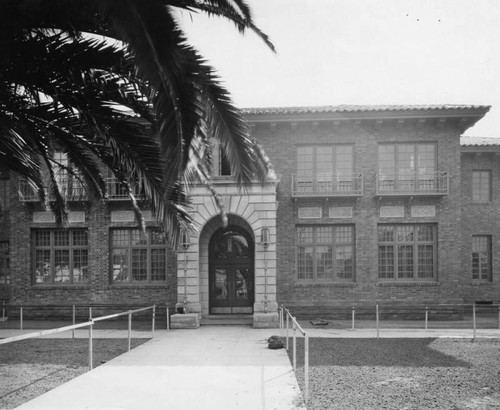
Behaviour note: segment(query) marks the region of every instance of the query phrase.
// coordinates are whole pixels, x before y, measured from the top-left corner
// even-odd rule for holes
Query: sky
[[[500,138],[500,0],[246,0],[252,9],[256,25],[270,37],[276,48],[275,54],[251,31],[241,36],[232,23],[183,12],[179,20],[191,44],[214,66],[224,85],[230,92],[234,103],[241,108],[258,107],[332,105],[345,104],[449,104],[492,105],[490,112],[464,135]]]

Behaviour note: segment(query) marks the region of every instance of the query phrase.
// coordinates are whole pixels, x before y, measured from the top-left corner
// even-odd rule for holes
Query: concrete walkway
[[[139,410],[170,409],[176,410],[205,409],[243,410],[270,409],[282,410],[305,409],[302,396],[285,350],[271,350],[267,348],[267,338],[280,332],[276,329],[262,330],[248,327],[210,326],[192,330],[156,330],[154,339],[23,405],[18,409],[101,409],[135,409]]]
[[[130,409],[172,409],[176,410],[207,409],[278,410],[305,409],[302,396],[285,350],[268,350],[266,339],[272,335],[279,335],[279,329],[253,329],[249,327],[227,326],[204,326],[195,330],[156,330],[154,339],[39,397],[19,407],[19,409]],[[473,329],[428,329],[391,327],[379,329],[378,336],[382,338],[473,338]],[[309,337],[352,338],[377,338],[377,329],[368,327],[352,330],[347,328],[323,327],[305,328]],[[94,338],[127,337],[126,330],[94,330]],[[477,329],[476,338],[500,338],[500,329]],[[1,329],[0,338],[28,332],[26,331]],[[132,337],[151,337],[151,332],[135,331]],[[88,330],[77,330],[76,337],[88,338]],[[71,332],[51,336],[54,337],[71,337]]]

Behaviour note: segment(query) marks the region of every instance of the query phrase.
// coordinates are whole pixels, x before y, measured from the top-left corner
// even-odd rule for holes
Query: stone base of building
[[[253,314],[253,328],[275,328],[279,327],[279,317],[278,312],[262,313],[257,312]]]
[[[197,329],[200,325],[200,313],[187,313],[185,314],[181,313],[173,314],[170,318],[170,329]]]

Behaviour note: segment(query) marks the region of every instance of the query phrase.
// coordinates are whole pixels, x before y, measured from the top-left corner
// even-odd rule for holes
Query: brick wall
[[[319,311],[328,307],[382,303],[407,304],[432,303],[459,303],[464,300],[463,287],[467,281],[463,275],[461,238],[461,174],[459,132],[453,121],[443,123],[436,120],[421,121],[407,120],[400,122],[388,120],[378,124],[374,121],[340,121],[334,125],[332,120],[314,124],[310,121],[298,122],[293,127],[289,121],[278,122],[273,126],[266,122],[257,122],[254,128],[254,135],[264,147],[274,166],[280,182],[277,198],[279,202],[277,218],[278,301],[288,306],[306,309],[313,306]],[[322,218],[310,223],[349,224],[355,225],[356,278],[353,284],[331,284],[301,283],[296,277],[295,227],[299,223],[311,222],[298,219],[297,210],[299,206],[322,206]],[[449,172],[449,194],[443,197],[432,196],[419,198],[401,197],[380,199],[376,196],[377,144],[385,142],[433,142],[437,144],[437,170]],[[312,144],[355,143],[355,172],[363,172],[364,194],[360,198],[294,199],[291,194],[292,176],[295,172],[296,144]],[[378,223],[431,223],[437,226],[438,241],[437,282],[383,283],[378,279],[378,258],[377,227]],[[410,216],[410,207],[416,205],[432,205],[436,207],[436,217],[416,218]],[[329,206],[347,206],[353,208],[353,218],[331,220],[328,216]],[[379,216],[380,206],[403,206],[405,210],[403,218],[383,218]]]
[[[119,284],[111,284],[110,277],[109,240],[111,227],[137,227],[136,222],[111,223],[110,216],[112,210],[130,210],[126,203],[83,203],[70,205],[70,211],[85,211],[85,222],[71,223],[70,228],[87,228],[89,244],[89,270],[91,277],[90,282],[85,284],[65,285],[50,285],[34,284],[32,280],[32,246],[31,233],[33,229],[58,228],[54,223],[35,223],[33,219],[33,212],[43,211],[41,204],[25,204],[13,201],[11,207],[11,220],[12,226],[10,238],[11,246],[11,270],[12,282],[10,303],[15,304],[64,305],[113,304],[146,306],[153,304],[169,304],[172,308],[175,304],[176,274],[176,261],[175,254],[172,250],[168,250],[167,257],[167,281],[163,284],[147,284],[141,285]]]
[[[463,200],[462,205],[462,256],[461,260],[463,277],[460,283],[460,290],[466,302],[487,301],[500,302],[500,251],[500,234],[500,154],[491,152],[484,152],[478,153],[464,152],[461,157],[462,167],[462,176],[461,174]],[[472,242],[472,235],[492,235],[492,282],[473,282],[472,277],[472,270],[471,266],[472,260],[471,252]],[[492,179],[492,202],[480,203],[472,201],[472,170],[490,170]]]

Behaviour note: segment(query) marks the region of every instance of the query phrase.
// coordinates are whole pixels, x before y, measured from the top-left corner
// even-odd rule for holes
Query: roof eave
[[[482,118],[489,110],[490,106],[481,106],[473,108],[462,109],[453,108],[431,109],[386,110],[355,111],[349,112],[344,111],[320,112],[284,112],[286,113],[274,112],[252,113],[242,110],[244,117],[250,122],[275,122],[298,121],[322,121],[333,120],[337,121],[344,120],[373,120],[396,119],[435,118],[462,118],[467,119],[467,126],[470,127]]]

